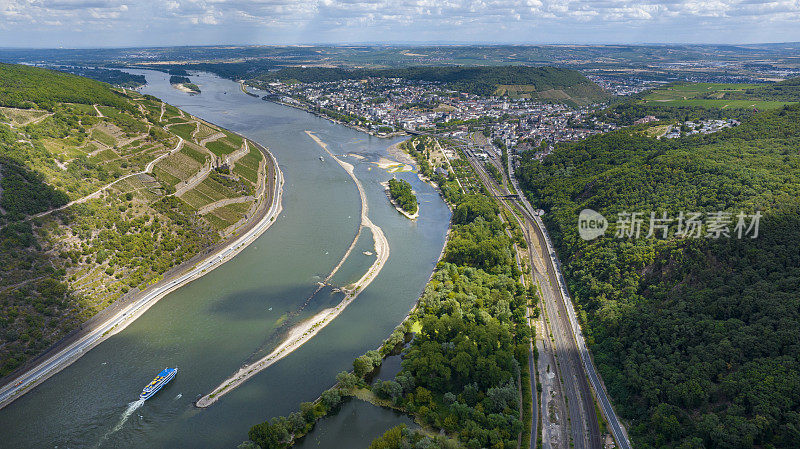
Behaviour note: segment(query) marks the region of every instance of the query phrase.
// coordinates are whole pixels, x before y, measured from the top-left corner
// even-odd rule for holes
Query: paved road
[[[182,275],[148,292],[135,302],[119,312],[94,330],[0,389],[0,409],[49,376],[57,372],[81,356],[113,332],[120,330],[132,322],[134,317],[143,312],[159,299],[171,291],[217,267],[235,255],[256,238],[274,222],[274,218],[280,210],[281,204],[283,177],[272,154],[268,156],[275,168],[274,179],[268,181],[273,182],[274,188],[269,209],[263,219],[252,228],[212,257],[203,261]]]

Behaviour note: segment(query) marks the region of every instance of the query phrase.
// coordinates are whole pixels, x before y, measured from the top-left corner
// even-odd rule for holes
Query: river
[[[194,97],[170,87],[167,74],[137,70],[149,79],[143,90],[194,115],[237,132],[270,148],[285,176],[283,211],[270,229],[228,263],[162,299],[134,323],[102,343],[68,367],[0,411],[0,448],[234,447],[244,440],[251,425],[295,410],[299,402],[313,400],[333,383],[336,373],[350,369],[353,358],[378,345],[404,317],[423,290],[443,246],[451,213],[436,192],[413,173],[396,174],[411,183],[421,204],[421,217],[413,222],[400,215],[389,203],[380,184],[393,176],[374,164],[396,140],[378,139],[299,110],[244,95],[236,83],[207,74],[195,74],[192,79],[203,91]],[[289,327],[341,301],[343,295],[326,288],[308,301],[319,280],[326,277],[344,254],[359,226],[359,199],[356,187],[345,171],[329,157],[319,160],[324,151],[305,133],[312,130],[337,155],[358,154],[341,158],[355,167],[355,173],[366,189],[370,219],[384,230],[391,249],[389,260],[375,280],[343,313],[306,344],[205,409],[194,408],[193,403],[242,366],[271,352]],[[347,414],[358,413],[359,426],[373,429],[349,445],[366,447],[373,436],[408,419],[356,405],[347,405]],[[357,280],[371,263],[372,236],[366,231],[354,251],[332,281],[340,286]],[[145,384],[166,366],[178,366],[179,375],[156,396],[137,408],[131,405]],[[333,434],[346,430],[347,418],[326,422],[326,432]]]

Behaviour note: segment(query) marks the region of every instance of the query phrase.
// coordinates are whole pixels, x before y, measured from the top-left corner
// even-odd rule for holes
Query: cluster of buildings
[[[360,80],[348,80],[296,84],[275,82],[261,87],[270,89],[270,99],[312,110],[334,119],[345,120],[350,124],[382,135],[397,131],[430,132],[453,137],[463,137],[470,130],[487,128],[491,140],[502,142],[511,149],[521,143],[533,146],[545,141],[551,143],[579,139],[615,129],[614,125],[597,121],[591,114],[597,107],[572,108],[562,104],[544,103],[528,99],[510,99],[506,97],[487,97],[451,90],[438,83],[391,78],[371,78]]]
[[[704,134],[710,134],[721,130],[727,128],[738,126],[741,122],[731,119],[712,119],[714,120],[692,121],[688,121],[681,123],[670,125],[666,132],[662,137],[667,138],[677,138],[683,135]]]
[[[608,132],[617,128],[616,124],[601,122],[594,113],[601,105],[576,108],[561,104],[540,102],[526,98],[485,97],[449,89],[440,83],[391,78],[366,78],[368,79],[305,83],[291,83],[273,82],[259,87],[270,91],[265,98],[308,110],[373,134],[384,135],[395,133],[431,133],[468,141],[472,132],[481,131],[488,138],[485,147],[500,152],[491,142],[516,151],[535,150],[537,158],[545,157],[557,142],[580,140],[596,134]],[[688,121],[669,126],[661,137],[674,138],[684,135],[711,133],[740,124],[735,120],[706,120],[697,122]],[[628,95],[648,88],[651,83],[641,82],[624,83],[590,76],[593,81],[620,95]],[[655,116],[647,116],[635,122],[639,124],[657,121]]]
[[[658,81],[648,80],[636,77],[609,77],[590,74],[584,75],[589,79],[608,92],[612,93],[619,96],[626,96],[633,95],[654,87],[657,85],[667,83],[664,81]]]

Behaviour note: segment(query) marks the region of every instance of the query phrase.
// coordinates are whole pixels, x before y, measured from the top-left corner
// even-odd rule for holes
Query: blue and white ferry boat
[[[164,368],[155,378],[155,379],[144,388],[141,393],[139,399],[144,400],[148,399],[154,395],[164,386],[174,378],[177,373],[177,368]]]

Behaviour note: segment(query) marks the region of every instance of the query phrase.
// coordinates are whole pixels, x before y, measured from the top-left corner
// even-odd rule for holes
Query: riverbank
[[[244,366],[232,376],[224,381],[211,392],[197,401],[195,405],[201,409],[210,406],[220,398],[263,370],[285,357],[311,339],[321,330],[341,314],[375,278],[381,271],[389,257],[390,248],[386,237],[382,229],[371,221],[368,215],[369,209],[365,191],[359,179],[355,176],[354,166],[341,160],[328,150],[327,145],[310,130],[305,133],[310,137],[344,169],[355,183],[361,200],[361,222],[354,241],[348,249],[345,255],[325,281],[329,280],[349,256],[363,229],[368,228],[372,232],[376,259],[363,276],[354,283],[342,289],[345,295],[342,301],[334,307],[323,310],[309,320],[299,324],[291,329],[287,338],[269,354],[251,365]]]
[[[271,102],[285,106],[287,106],[302,110],[318,117],[323,118],[332,122],[370,135],[374,137],[383,138],[393,138],[409,135],[404,131],[397,131],[386,134],[378,133],[362,126],[355,125],[335,119],[325,114],[318,112],[307,106],[299,103],[293,103],[271,98],[264,96],[262,100]],[[256,96],[256,95],[246,92],[249,95]]]
[[[189,94],[192,95],[196,95],[201,93],[202,92],[198,89],[200,88],[194,89],[183,83],[179,83],[177,84],[173,84],[172,86],[176,89]],[[192,85],[196,87],[197,86],[192,84]]]
[[[128,326],[159,300],[171,292],[192,281],[201,277],[234,257],[268,229],[282,211],[283,175],[272,153],[263,146],[253,143],[267,158],[264,195],[259,201],[259,205],[251,219],[232,236],[164,274],[163,279],[143,291],[129,294],[108,307],[83,324],[80,328],[54,345],[46,352],[30,362],[22,369],[4,379],[4,385],[0,391],[0,409],[17,399],[34,387],[68,366],[101,342]]]
[[[391,196],[390,189],[387,183],[381,183],[385,190],[388,199],[395,209],[401,214],[407,218],[411,220],[415,220],[419,217],[420,213],[420,206],[421,205],[417,204],[417,210],[413,215],[404,210],[396,200]]]
[[[257,98],[259,98],[259,95],[253,93],[248,91],[244,82],[245,81],[239,81],[240,88],[242,92],[249,96]]]

